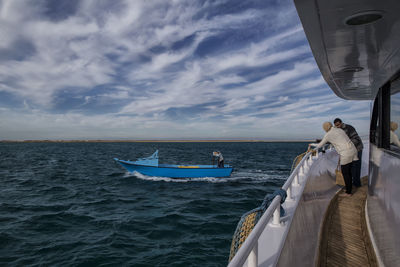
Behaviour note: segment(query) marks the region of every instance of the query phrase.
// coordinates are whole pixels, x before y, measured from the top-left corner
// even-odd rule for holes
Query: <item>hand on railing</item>
[[[311,143],[308,145],[308,149],[307,152],[311,152],[310,151],[315,155],[315,153],[319,152],[320,150],[323,153],[325,153],[326,150],[329,149],[330,144],[326,144],[322,146],[322,147],[318,149],[316,148],[312,149],[312,147],[315,147],[319,144],[315,143]]]
[[[319,144],[315,143],[310,143],[308,146],[309,150],[311,147],[315,147]]]

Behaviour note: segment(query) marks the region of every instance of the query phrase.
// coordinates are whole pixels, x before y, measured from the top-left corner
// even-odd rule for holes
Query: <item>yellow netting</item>
[[[297,156],[294,160],[292,165],[291,172],[292,173],[293,171],[301,161],[306,154],[312,150],[310,149],[305,152]],[[316,155],[316,151],[314,150],[313,149],[312,156],[315,156]]]
[[[230,252],[229,262],[233,258],[236,253],[245,241],[258,221],[262,214],[262,210],[261,208],[257,208],[253,210],[244,214],[238,224],[233,237]]]
[[[293,171],[301,161],[307,152],[305,152],[297,156],[294,160],[292,165],[291,172],[292,173]]]

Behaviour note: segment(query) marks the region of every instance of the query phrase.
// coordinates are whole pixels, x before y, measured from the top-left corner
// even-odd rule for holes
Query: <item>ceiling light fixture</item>
[[[384,12],[380,11],[373,10],[371,11],[360,12],[350,16],[345,19],[345,24],[348,25],[352,26],[363,25],[375,22],[383,17],[383,13]]]
[[[359,72],[363,70],[364,68],[362,67],[357,66],[353,67],[347,67],[341,70],[341,72],[351,73],[354,72]]]

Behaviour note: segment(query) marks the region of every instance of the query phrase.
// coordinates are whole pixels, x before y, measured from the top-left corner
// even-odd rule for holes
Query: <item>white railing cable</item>
[[[275,213],[274,219],[273,217],[272,225],[279,226],[280,224],[280,206],[281,196],[277,195],[273,200],[242,245],[228,265],[228,267],[242,267],[248,258],[248,267],[253,267],[257,266],[258,250],[258,240],[265,228],[265,227],[271,219]],[[283,190],[287,191],[291,186],[293,182],[296,176],[295,184],[299,182],[299,176],[304,174],[304,169],[303,165],[310,164],[312,159],[308,161],[309,157],[312,156],[312,152],[308,152],[303,158],[293,171],[285,183],[282,187]]]

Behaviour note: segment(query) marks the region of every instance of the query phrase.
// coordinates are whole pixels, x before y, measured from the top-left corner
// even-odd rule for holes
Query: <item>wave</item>
[[[124,177],[135,177],[140,179],[149,181],[166,182],[175,182],[179,183],[196,182],[209,182],[213,183],[228,182],[230,178],[223,178],[211,177],[191,178],[175,178],[165,177],[151,176],[147,176],[135,171],[136,172],[130,173],[125,173]]]
[[[255,172],[238,172],[234,173],[231,177],[224,178],[212,177],[186,178],[173,178],[169,177],[147,176],[135,171],[134,173],[126,172],[123,177],[125,178],[134,177],[138,178],[142,180],[158,182],[174,182],[178,183],[197,182],[221,183],[236,182],[240,181],[263,182],[270,180],[282,180],[288,177],[276,174],[272,175],[263,173],[259,169]]]

